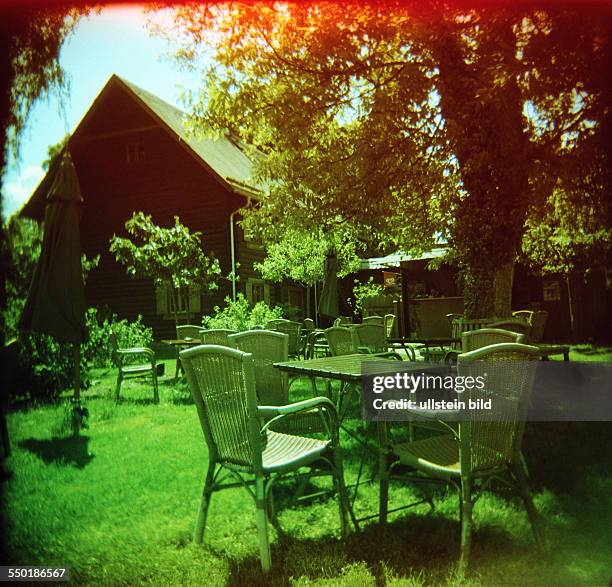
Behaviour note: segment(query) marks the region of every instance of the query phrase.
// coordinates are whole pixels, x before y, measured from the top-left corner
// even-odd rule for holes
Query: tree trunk
[[[177,307],[178,309],[179,295],[179,290],[173,286],[172,288],[173,308],[173,313],[175,321],[175,331],[177,331],[177,328],[179,324],[178,319],[178,312]]]
[[[514,272],[514,261],[503,265],[496,269],[492,269],[469,267],[464,270],[463,275],[464,316],[471,319],[478,318],[506,318],[511,316],[512,291]]]
[[[512,316],[512,295],[514,272],[515,265],[513,261],[499,267],[494,274],[494,316],[502,318],[506,318]]]
[[[576,322],[574,308],[574,296],[572,290],[572,277],[569,273],[566,277],[567,292],[568,300],[568,306],[570,322],[570,342],[574,342],[576,339]]]

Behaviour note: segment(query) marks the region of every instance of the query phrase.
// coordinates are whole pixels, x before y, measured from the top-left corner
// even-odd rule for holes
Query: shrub
[[[23,334],[19,340],[15,339],[4,351],[7,366],[3,374],[9,399],[56,400],[62,391],[72,387],[74,379],[74,345],[60,343],[48,335],[36,333]],[[81,354],[80,366],[81,370],[81,389],[87,388],[90,383],[85,355]]]
[[[59,343],[54,338],[44,334],[30,333],[24,334],[4,350],[6,363],[9,367],[3,374],[10,399],[56,400],[63,391],[72,387],[74,379],[74,345]],[[100,312],[95,308],[88,308],[86,315],[86,323],[89,335],[87,341],[81,345],[80,365],[81,371],[81,389],[86,389],[90,384],[89,368],[94,367],[108,367],[112,365],[109,331],[113,328],[117,335],[119,345],[123,347],[148,346],[152,341],[152,329],[143,325],[140,315],[136,321],[118,320],[116,315]]]
[[[215,306],[213,316],[204,316],[202,319],[202,325],[206,328],[212,329],[217,328],[225,328],[240,331],[250,330],[255,325],[264,325],[268,320],[282,318],[282,309],[278,306],[271,308],[263,301],[257,302],[253,307],[243,295],[238,293],[236,301],[232,301],[229,296],[225,298],[226,306],[221,310],[219,306]]]
[[[109,336],[111,329],[115,332],[119,348],[138,347],[150,346],[153,339],[153,333],[151,328],[146,326],[142,323],[142,316],[139,315],[135,322],[131,322],[126,319],[119,320],[116,314],[111,314],[107,311],[100,311],[96,308],[88,308],[86,318],[89,338],[82,348],[82,353],[92,367],[110,367],[112,363],[112,348]]]

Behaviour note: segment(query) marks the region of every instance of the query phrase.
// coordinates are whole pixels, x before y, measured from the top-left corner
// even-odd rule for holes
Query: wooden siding
[[[146,324],[153,327],[156,338],[171,336],[174,331],[174,322],[156,314],[154,286],[151,279],[131,279],[108,252],[109,240],[114,234],[126,235],[124,224],[136,210],[151,215],[155,223],[164,226],[173,225],[175,215],[193,231],[202,231],[205,251],[214,253],[219,260],[223,277],[230,272],[229,216],[231,194],[192,157],[129,96],[117,90],[110,93],[98,106],[94,114],[80,131],[77,141],[71,142],[71,150],[77,170],[84,199],[81,227],[83,251],[89,256],[101,254],[100,266],[90,274],[86,288],[87,303],[94,306],[107,306],[121,317],[132,319],[141,313]],[[202,297],[202,313],[208,313],[231,292],[231,283],[221,278],[219,290]],[[129,164],[127,156],[127,143],[140,143],[144,150],[144,160]]]

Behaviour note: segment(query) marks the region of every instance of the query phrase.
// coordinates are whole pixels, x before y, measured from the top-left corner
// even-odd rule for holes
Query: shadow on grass
[[[83,469],[94,457],[89,452],[88,448],[89,436],[77,435],[79,436],[61,437],[56,437],[49,439],[43,440],[32,438],[24,440],[19,443],[20,447],[36,455],[43,460],[46,464],[50,464],[54,463],[67,466],[72,466],[79,469]]]
[[[573,347],[572,346],[572,350],[580,354],[591,356],[606,355],[612,353],[612,346],[605,346],[593,347],[590,345],[577,345]]]
[[[262,573],[259,556],[230,561],[227,585],[233,586],[252,585],[289,585],[292,578],[326,579],[338,581],[343,575],[346,579],[337,583],[344,585],[371,584],[372,575],[378,585],[385,585],[387,576],[408,577],[425,573],[428,584],[443,584],[453,574],[459,557],[460,543],[458,522],[436,513],[427,516],[415,514],[407,515],[386,525],[372,524],[358,533],[352,533],[345,542],[332,537],[317,539],[303,539],[290,534],[282,534],[271,547],[272,559],[272,570],[267,576]],[[533,545],[516,543],[506,531],[486,526],[480,528],[473,536],[473,565],[476,569],[497,553],[515,553],[526,560],[530,558]],[[354,569],[361,565],[363,569],[352,572],[355,576],[346,576],[347,569]],[[216,557],[224,558],[225,552],[215,552]]]
[[[596,471],[598,475],[612,475],[612,422],[549,422],[547,423],[527,423],[523,446],[526,459],[530,470],[533,487],[546,487],[556,493],[574,493],[589,475]],[[567,469],[571,462],[571,470]]]

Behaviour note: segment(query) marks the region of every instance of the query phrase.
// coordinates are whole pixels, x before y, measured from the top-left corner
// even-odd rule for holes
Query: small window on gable
[[[126,144],[126,159],[128,164],[133,164],[138,163],[144,161],[145,157],[145,153],[144,144],[139,142],[134,142]]]

